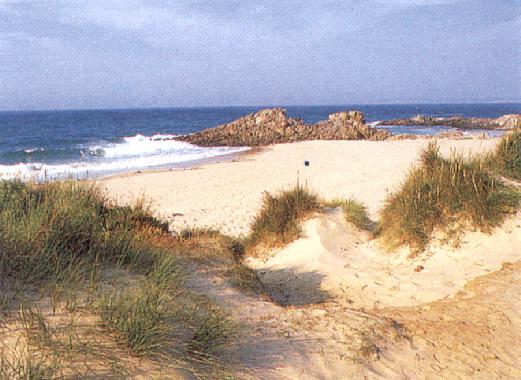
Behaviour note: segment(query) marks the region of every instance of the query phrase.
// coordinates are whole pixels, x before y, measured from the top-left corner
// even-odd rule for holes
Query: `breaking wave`
[[[248,150],[250,148],[214,147],[200,147],[184,142],[174,140],[175,135],[163,135],[159,134],[148,136],[139,134],[129,137],[124,137],[121,141],[113,143],[101,143],[77,148],[80,156],[62,163],[49,163],[44,160],[40,162],[22,162],[11,165],[0,165],[0,179],[42,180],[71,178],[78,179],[97,177],[116,173],[170,165],[216,157]],[[46,152],[43,148],[30,148],[24,151],[29,154],[36,152]],[[49,157],[50,162],[53,158]]]

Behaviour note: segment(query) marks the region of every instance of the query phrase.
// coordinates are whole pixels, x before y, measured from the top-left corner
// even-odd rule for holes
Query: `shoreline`
[[[244,146],[244,151],[225,153],[220,155],[181,162],[176,162],[150,166],[144,166],[140,168],[126,168],[102,170],[94,168],[85,172],[71,173],[77,169],[86,170],[79,166],[75,166],[80,162],[47,164],[39,162],[20,162],[16,164],[0,164],[7,171],[0,173],[1,180],[16,179],[41,182],[70,180],[91,181],[115,177],[154,172],[164,172],[174,170],[184,170],[221,162],[232,161],[245,154],[253,154],[277,144],[289,144],[307,141],[346,141],[369,140],[373,139],[354,139],[312,138],[308,140],[299,140],[263,145]],[[493,139],[500,136],[488,132],[495,132],[487,129],[475,129],[471,131],[460,130],[456,129],[427,134],[419,133],[415,131],[413,126],[411,131],[397,131],[389,135],[385,140],[417,139],[417,140],[446,138],[453,139]],[[58,166],[69,167],[69,171],[58,172],[47,175],[48,171],[52,173]],[[387,132],[387,128],[380,128],[370,122],[368,125],[375,127],[377,131]],[[208,146],[208,148],[218,148],[221,146]],[[194,147],[207,147],[198,145],[194,143]],[[232,145],[227,147],[231,148],[236,147]],[[143,159],[147,156],[138,156]],[[509,131],[500,131],[506,133]]]
[[[372,140],[307,140],[305,141],[299,141],[261,146],[247,147],[250,149],[240,152],[236,152],[213,157],[206,158],[195,160],[146,168],[141,170],[134,170],[103,175],[90,178],[80,179],[86,181],[96,181],[105,180],[122,177],[130,177],[136,175],[166,172],[176,171],[191,170],[210,165],[240,160],[241,157],[252,156],[269,150],[273,147],[279,145],[288,145],[309,142],[336,141],[374,141]],[[453,135],[464,130],[441,132],[435,135],[411,134],[393,134],[385,141],[416,140],[420,141],[443,140],[450,140],[454,141],[467,140],[498,140],[501,136],[488,135],[486,132],[491,130],[483,129],[480,134],[480,129],[476,129],[474,134]]]
[[[90,181],[94,182],[113,179],[116,178],[127,178],[136,175],[167,172],[176,171],[191,170],[209,165],[210,165],[228,162],[233,162],[239,159],[243,156],[253,155],[269,147],[254,147],[241,152],[237,152],[201,159],[188,161],[180,163],[163,165],[155,167],[151,167],[140,170],[135,170],[109,174],[91,178],[84,179],[84,181]]]

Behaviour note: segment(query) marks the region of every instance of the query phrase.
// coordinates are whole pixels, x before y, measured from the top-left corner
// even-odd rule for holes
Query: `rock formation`
[[[494,120],[502,129],[508,129],[521,128],[521,114],[507,114],[509,115],[504,115]]]
[[[390,125],[413,126],[445,126],[463,129],[498,129],[503,130],[512,129],[517,127],[521,127],[521,114],[513,114],[509,115],[504,115],[496,119],[492,118],[469,118],[461,116],[443,117],[434,117],[419,115],[410,118],[402,119],[386,120],[379,123],[379,125]]]
[[[341,112],[330,115],[328,119],[312,125],[305,124],[302,119],[288,117],[285,109],[279,108],[272,108],[259,111],[240,118],[228,124],[222,125],[189,135],[177,137],[178,140],[185,141],[200,146],[261,146],[279,143],[284,143],[308,140],[358,140],[362,139],[381,140],[389,136],[388,132],[375,129],[366,125],[363,113],[357,111]]]

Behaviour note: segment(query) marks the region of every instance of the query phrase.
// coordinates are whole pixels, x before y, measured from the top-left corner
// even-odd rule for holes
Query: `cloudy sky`
[[[0,0],[0,109],[34,109],[195,106],[450,102],[521,102],[521,0],[310,0],[222,1],[202,0],[185,1],[181,0]]]

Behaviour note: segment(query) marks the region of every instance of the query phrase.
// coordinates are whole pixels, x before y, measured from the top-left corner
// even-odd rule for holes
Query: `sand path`
[[[243,329],[241,337],[234,348],[232,366],[238,379],[343,379],[347,378],[390,379],[519,378],[521,374],[521,347],[517,344],[521,338],[521,305],[518,295],[521,290],[521,262],[502,264],[498,270],[474,278],[476,272],[463,249],[461,258],[447,274],[439,273],[436,262],[427,261],[425,270],[416,273],[406,262],[387,263],[388,274],[377,266],[380,259],[367,257],[363,251],[346,245],[348,255],[359,256],[351,260],[341,252],[318,249],[318,253],[309,247],[300,251],[304,258],[289,257],[299,243],[309,244],[309,235],[301,238],[265,262],[258,261],[259,271],[268,291],[276,302],[271,302],[258,296],[247,295],[229,285],[219,266],[198,265],[192,272],[189,286],[220,303]],[[357,231],[342,224],[333,214],[310,219],[306,224],[305,233],[317,231],[325,238],[323,247],[331,247],[326,239],[334,232],[357,238],[363,238]],[[417,297],[441,297],[447,295],[443,299],[421,303],[409,288],[389,287],[387,282],[394,278],[392,270],[403,271],[400,283],[415,286]],[[454,286],[448,287],[454,294],[446,295],[447,285],[442,283],[447,279],[468,282],[460,289]],[[326,224],[339,223],[331,230],[314,230],[312,226],[324,224],[324,219],[330,219]],[[481,238],[493,243],[495,235]],[[357,260],[360,266],[344,265]],[[520,260],[520,252],[510,259]],[[500,246],[494,251],[499,253],[506,246]],[[441,256],[437,260],[443,260],[443,253],[432,253]],[[477,252],[484,259],[485,251]],[[363,257],[369,261],[364,268]],[[413,306],[400,306],[407,302]]]

